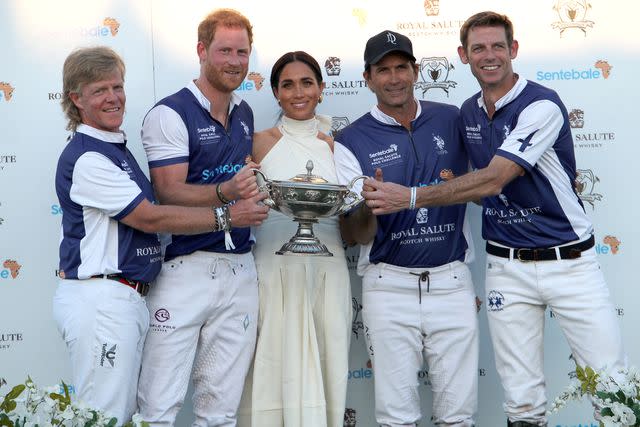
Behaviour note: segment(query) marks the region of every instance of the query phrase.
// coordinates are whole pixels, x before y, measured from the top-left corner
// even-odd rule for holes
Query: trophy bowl
[[[298,225],[297,231],[291,239],[282,246],[280,250],[275,252],[278,255],[295,255],[334,256],[327,248],[313,233],[313,224],[318,222],[318,218],[324,218],[342,214],[360,205],[364,199],[350,189],[360,179],[368,178],[364,176],[358,176],[351,181],[348,186],[328,183],[324,178],[312,174],[313,163],[310,159],[306,164],[307,173],[295,176],[288,181],[269,180],[263,172],[257,169],[253,169],[254,173],[259,176],[258,183],[260,191],[268,193],[268,198],[262,200],[267,206],[292,218]]]

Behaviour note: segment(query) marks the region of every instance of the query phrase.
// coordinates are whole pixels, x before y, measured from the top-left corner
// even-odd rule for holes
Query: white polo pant
[[[487,255],[486,284],[488,322],[494,349],[496,366],[505,392],[504,410],[511,421],[525,421],[538,425],[547,425],[545,410],[547,403],[543,370],[543,339],[545,308],[550,307],[567,340],[576,363],[581,366],[588,365],[597,370],[607,367],[616,371],[627,366],[618,323],[608,289],[596,257],[595,248],[583,252],[580,258],[568,260],[525,262]]]
[[[100,278],[84,280],[62,280],[59,284],[53,300],[53,314],[59,330],[67,346],[71,361],[73,380],[77,398],[91,407],[103,410],[105,413],[118,419],[118,425],[122,425],[130,420],[136,409],[136,395],[143,346],[148,327],[149,315],[144,299],[133,289],[116,281]]]
[[[195,390],[193,398],[195,419],[194,426],[236,426],[236,415],[244,382],[255,348],[258,307],[258,290],[256,270],[252,254],[223,254],[198,251],[190,255],[176,258],[163,264],[162,270],[147,297],[150,316],[150,327],[144,349],[138,394],[138,402],[143,419],[153,426],[172,426],[183,403],[191,374]]]
[[[464,263],[457,261],[437,268],[427,269],[410,269],[379,263],[368,268],[363,279],[363,320],[374,372],[375,412],[377,422],[383,426],[414,426],[421,418],[418,374],[426,363],[433,393],[433,422],[440,426],[471,427],[477,408],[478,355],[478,322],[474,290],[469,269]],[[425,274],[421,282],[419,274],[429,271],[428,279]]]

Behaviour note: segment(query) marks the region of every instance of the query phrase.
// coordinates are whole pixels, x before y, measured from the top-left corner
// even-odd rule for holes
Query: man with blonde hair
[[[73,377],[77,397],[92,407],[118,419],[119,426],[128,422],[135,411],[142,348],[149,324],[149,315],[144,298],[161,268],[161,248],[156,232],[191,234],[223,229],[224,219],[207,207],[157,206],[150,183],[127,148],[125,135],[120,129],[124,115],[126,99],[124,88],[125,64],[116,52],[106,46],[77,49],[66,58],[63,69],[63,95],[62,106],[68,120],[67,128],[74,133],[58,160],[55,182],[57,194],[63,211],[60,250],[60,280],[53,302],[53,315],[70,354]],[[260,224],[267,214],[254,216],[240,225]]]
[[[232,220],[222,232],[188,236],[174,234],[167,248],[162,272],[148,298],[151,315],[151,325],[145,346],[138,398],[142,417],[154,426],[172,426],[184,400],[190,375],[193,379],[195,426],[234,426],[242,389],[255,347],[258,306],[257,276],[251,249],[253,242],[249,230],[231,227],[236,209],[244,201],[254,207],[248,214],[256,212],[267,215],[268,207],[257,203],[266,196],[259,193],[252,167],[259,167],[251,162],[245,166],[245,159],[251,152],[254,127],[252,109],[234,93],[247,75],[252,39],[252,26],[246,17],[234,10],[220,9],[208,15],[198,26],[197,52],[200,64],[200,76],[178,92],[161,100],[150,111],[143,122],[142,139],[147,155],[154,188],[161,202],[190,206],[222,206],[230,212]]]

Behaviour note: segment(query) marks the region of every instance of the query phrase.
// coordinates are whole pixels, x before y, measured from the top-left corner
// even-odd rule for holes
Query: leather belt
[[[575,259],[581,257],[581,253],[593,247],[595,243],[594,235],[588,239],[574,244],[552,248],[509,248],[497,246],[487,242],[486,245],[486,250],[488,254],[504,258],[515,259],[523,262],[532,261],[545,261],[561,259]]]
[[[101,274],[90,276],[93,278],[104,278],[116,281],[132,288],[142,296],[146,296],[148,293],[150,286],[151,285],[147,282],[132,280],[125,278],[119,274]]]

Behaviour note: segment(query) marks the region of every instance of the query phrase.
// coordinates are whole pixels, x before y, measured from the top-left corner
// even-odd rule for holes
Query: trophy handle
[[[273,209],[280,210],[276,206],[276,202],[272,199],[269,185],[270,181],[262,171],[256,168],[249,169],[254,172],[258,184],[258,188],[260,192],[266,192],[270,196],[261,201],[267,206]],[[258,180],[258,174],[261,178],[261,180]]]
[[[352,191],[351,190],[356,182],[361,179],[366,179],[370,177],[363,175],[361,175],[356,177],[351,180],[348,186],[349,192],[345,197],[345,204],[342,205],[339,210],[336,214],[339,215],[343,214],[360,205],[365,200],[362,196]]]

